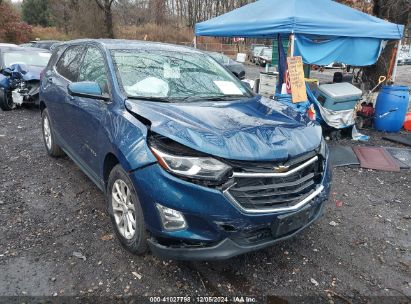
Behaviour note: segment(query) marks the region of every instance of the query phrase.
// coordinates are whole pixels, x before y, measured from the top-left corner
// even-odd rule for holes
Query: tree
[[[151,11],[154,15],[154,20],[157,25],[159,25],[164,24],[165,20],[166,10],[166,2],[163,0],[151,0],[150,3],[150,9]]]
[[[0,41],[10,42],[14,43],[18,43],[25,42],[29,40],[32,33],[32,27],[25,23],[20,20],[20,16],[16,13],[8,2],[2,1],[0,0]]]
[[[31,25],[39,25],[45,27],[50,26],[50,17],[49,0],[24,0],[22,4],[22,19],[26,22]]]
[[[114,0],[95,0],[99,8],[104,12],[106,32],[108,37],[110,38],[114,38],[114,34],[113,21],[112,7],[114,2]]]
[[[407,26],[410,21],[410,0],[373,0],[373,15],[391,22]],[[393,61],[396,49],[396,41],[390,41],[382,53],[378,61],[375,65],[365,68],[363,75],[363,81],[370,84],[370,88],[375,86],[378,82],[378,78],[381,76],[386,76],[390,69],[392,70]]]

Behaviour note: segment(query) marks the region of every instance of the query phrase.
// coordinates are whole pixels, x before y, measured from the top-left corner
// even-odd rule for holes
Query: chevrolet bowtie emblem
[[[279,166],[273,168],[275,173],[283,173],[288,172],[289,168],[289,166],[281,166],[283,165]]]

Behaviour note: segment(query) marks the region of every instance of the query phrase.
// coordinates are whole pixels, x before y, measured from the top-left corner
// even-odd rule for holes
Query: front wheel
[[[9,96],[5,90],[0,90],[0,108],[4,111],[9,111],[13,109],[14,108],[14,104],[12,98]]]
[[[116,165],[110,173],[108,182],[107,191],[108,210],[110,215],[111,220],[117,236],[124,247],[133,254],[143,255],[147,250],[147,237],[142,209],[133,185],[128,175],[120,165]]]

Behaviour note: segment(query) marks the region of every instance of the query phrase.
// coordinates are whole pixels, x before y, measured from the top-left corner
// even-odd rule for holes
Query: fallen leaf
[[[114,235],[112,234],[105,234],[107,235],[103,235],[100,239],[103,241],[108,241],[113,239],[114,237]]]

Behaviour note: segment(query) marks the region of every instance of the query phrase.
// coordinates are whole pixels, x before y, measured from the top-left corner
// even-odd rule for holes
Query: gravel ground
[[[271,303],[284,303],[285,298],[292,302],[302,298],[287,298],[291,296],[315,296],[310,302],[344,303],[370,301],[376,303],[397,303],[411,301],[411,259],[410,232],[411,210],[411,170],[403,170],[399,173],[382,172],[347,167],[334,170],[332,194],[323,217],[299,236],[270,248],[222,262],[186,262],[164,261],[149,254],[143,257],[134,256],[125,251],[113,236],[110,221],[106,211],[104,196],[68,157],[53,159],[47,156],[42,142],[39,111],[34,108],[23,108],[9,112],[0,112],[0,294],[0,302],[9,302],[4,296],[110,296],[145,295],[154,296],[199,295],[204,296],[273,295]],[[367,131],[372,138],[368,145],[392,145],[382,140],[379,132]],[[354,145],[351,141],[345,140],[345,144]]]

